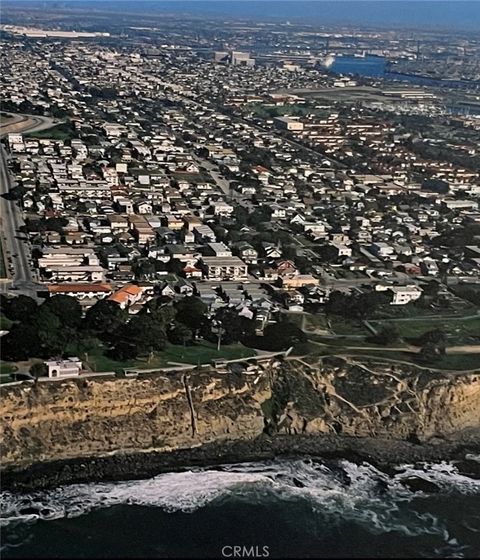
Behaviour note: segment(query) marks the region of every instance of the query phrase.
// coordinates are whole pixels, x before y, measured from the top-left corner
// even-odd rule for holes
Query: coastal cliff
[[[480,429],[480,373],[442,373],[405,366],[393,366],[381,363],[348,361],[338,358],[270,359],[249,368],[196,368],[188,372],[177,372],[142,374],[136,378],[95,377],[21,384],[2,388],[1,441],[2,469],[24,469],[35,464],[112,455],[120,452],[124,455],[150,451],[169,452],[215,444],[253,440],[265,433],[267,437],[333,435],[400,440],[418,443],[435,437],[441,438],[466,429]]]

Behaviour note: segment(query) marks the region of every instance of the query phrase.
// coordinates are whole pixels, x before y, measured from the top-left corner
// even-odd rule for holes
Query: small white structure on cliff
[[[78,376],[82,368],[82,362],[76,357],[71,357],[64,360],[58,360],[46,361],[45,364],[47,367],[47,374],[49,378],[63,378],[67,377]]]

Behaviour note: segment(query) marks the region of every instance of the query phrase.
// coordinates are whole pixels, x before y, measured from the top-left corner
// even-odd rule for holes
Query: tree
[[[239,315],[235,308],[229,307],[222,307],[216,312],[215,319],[220,323],[222,330],[222,344],[231,344],[239,342],[242,342],[248,338],[254,336],[255,332],[255,321]]]
[[[373,315],[378,308],[388,302],[388,296],[383,292],[372,291],[359,294],[355,293],[348,295],[338,291],[333,291],[325,307],[327,314],[334,314],[349,318],[362,319]]]
[[[121,352],[123,347],[127,348],[133,345],[137,348],[137,354],[162,350],[165,348],[167,338],[165,325],[161,321],[155,320],[155,318],[145,313],[140,313],[132,318],[129,322],[122,326],[117,333],[118,342],[115,344],[115,348]]]
[[[2,358],[9,361],[18,361],[25,360],[33,356],[39,356],[41,352],[40,342],[36,326],[32,324],[21,323],[13,326],[9,333],[2,338]]]
[[[121,343],[117,343],[109,353],[114,359],[121,361],[125,361],[134,359],[138,356],[139,352],[139,348],[135,344],[127,342],[123,342]]]
[[[185,297],[176,304],[176,320],[190,328],[195,334],[207,321],[206,315],[208,306],[198,298],[194,296]]]
[[[333,291],[330,296],[325,306],[326,314],[340,315],[346,317],[348,316],[350,304],[350,296],[342,292],[338,291]]]
[[[421,349],[418,355],[419,361],[423,363],[431,363],[436,361],[440,358],[441,354],[438,347],[432,342],[427,342]]]
[[[56,316],[57,316],[63,326],[74,328],[78,327],[80,325],[82,318],[82,310],[80,304],[76,298],[69,296],[59,294],[61,295],[56,295],[46,300],[41,307],[47,309]]]
[[[239,230],[240,229],[247,224],[248,218],[248,211],[242,206],[241,205],[237,205],[234,210],[233,215],[234,220],[235,218],[236,226]]]
[[[285,350],[300,343],[307,341],[307,336],[302,330],[289,320],[283,319],[276,323],[271,324],[266,327],[264,331],[264,347],[271,350]]]
[[[48,373],[48,369],[45,363],[41,362],[37,362],[32,365],[29,370],[30,374],[35,378],[48,376],[47,375]]]
[[[428,331],[424,333],[417,339],[417,343],[423,346],[429,343],[436,345],[445,345],[447,337],[446,333],[441,329],[433,329],[435,330]]]
[[[2,309],[7,318],[13,321],[27,321],[36,311],[38,306],[34,299],[24,295],[20,295],[12,298],[3,298],[2,303]]]
[[[165,326],[167,326],[174,322],[176,312],[174,307],[170,303],[166,304],[162,299],[162,297],[157,297],[147,302],[141,312],[142,313],[147,313],[157,321],[161,322]]]
[[[192,330],[182,323],[176,321],[173,326],[168,330],[168,337],[169,341],[173,344],[178,344],[187,345],[193,343],[193,334]]]
[[[184,268],[185,268],[185,264],[183,262],[176,258],[172,258],[167,263],[167,270],[172,273],[177,275],[182,273]]]
[[[114,302],[103,299],[98,302],[87,310],[83,324],[86,330],[93,331],[101,338],[110,338],[120,327],[126,323],[128,316],[127,312]]]
[[[28,191],[23,185],[17,185],[9,190],[4,196],[7,200],[17,201],[21,201],[22,200],[24,196]]]
[[[37,355],[40,357],[50,357],[55,355],[62,354],[64,348],[70,337],[70,333],[62,325],[60,318],[46,307],[42,305],[33,318],[32,325],[36,328],[39,344],[40,342],[40,350],[38,354],[29,354],[32,355]]]
[[[372,342],[386,346],[391,344],[395,342],[399,339],[399,333],[397,328],[393,325],[387,324],[375,335],[369,338]]]

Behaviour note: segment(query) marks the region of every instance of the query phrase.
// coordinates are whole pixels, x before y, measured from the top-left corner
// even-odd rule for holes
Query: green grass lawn
[[[16,371],[17,370],[16,366],[11,363],[4,361],[0,361],[0,375],[7,375]]]
[[[1,312],[0,315],[0,331],[5,330],[9,330],[11,327],[13,323],[13,322],[4,315]]]
[[[314,329],[328,330],[328,324],[327,319],[325,315],[319,315],[321,314],[316,315],[308,314],[305,319],[305,324],[306,330],[316,330]]]
[[[379,330],[383,324],[394,324],[402,337],[417,337],[431,330],[438,329],[444,330],[450,338],[449,342],[455,341],[459,343],[469,337],[480,336],[480,316],[469,319],[461,318],[453,318],[445,319],[432,317],[430,318],[421,317],[417,320],[405,321],[398,320],[382,321],[370,321],[373,327]]]
[[[377,349],[342,351],[337,347],[333,346],[321,348],[318,345],[315,349],[312,344],[310,354],[319,356],[326,355],[334,355],[343,354],[365,360],[368,356],[381,359],[390,362],[400,361],[401,362],[409,362],[414,365],[431,368],[431,369],[459,371],[480,369],[480,354],[465,354],[445,355],[440,359],[427,364],[419,362],[417,355],[411,352],[388,351]]]
[[[337,316],[332,316],[330,319],[331,330],[332,330],[334,334],[343,335],[363,335],[367,336],[371,334],[369,330],[365,326],[362,322],[358,321],[350,320]]]
[[[186,363],[207,363],[214,359],[220,358],[229,359],[235,359],[249,357],[256,355],[255,351],[240,344],[234,344],[221,347],[218,353],[216,344],[205,341],[203,341],[194,346],[184,346],[168,344],[166,349],[162,354],[163,358],[167,361]]]
[[[101,349],[96,349],[84,354],[80,354],[79,358],[95,372],[118,371],[128,368],[138,367],[136,361],[137,360],[119,361],[115,360],[105,355]]]
[[[91,367],[93,371],[117,371],[127,368],[150,369],[164,367],[168,367],[170,362],[197,364],[205,364],[216,358],[235,359],[254,356],[255,351],[240,344],[235,344],[221,347],[218,353],[216,345],[206,341],[202,341],[193,346],[186,346],[167,344],[166,349],[162,352],[155,352],[150,360],[148,356],[122,362],[110,358],[103,353],[102,349],[96,349],[88,354],[87,364]],[[79,357],[84,360],[84,355]]]
[[[445,355],[435,366],[443,369],[460,370],[467,370],[476,369],[480,370],[480,354],[455,354]]]

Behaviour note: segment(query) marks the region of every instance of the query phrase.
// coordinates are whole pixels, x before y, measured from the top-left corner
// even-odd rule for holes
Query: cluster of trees
[[[458,150],[454,150],[450,147],[445,147],[442,145],[433,145],[420,141],[413,141],[409,146],[409,148],[426,160],[430,160],[446,162],[458,166],[466,168],[467,170],[476,171],[480,166],[480,157],[470,155],[467,153],[463,153]]]
[[[327,314],[338,315],[347,318],[362,320],[372,317],[379,308],[389,302],[389,296],[384,292],[379,292],[375,291],[360,293],[355,292],[348,294],[337,291],[332,292],[328,301],[325,306],[325,310]]]
[[[156,259],[150,258],[142,258],[135,261],[132,268],[137,279],[145,278],[151,276],[160,271],[164,272],[166,271],[177,275],[181,274],[185,266],[179,259],[173,258],[165,263]]]
[[[265,350],[276,351],[286,350],[290,347],[298,345],[307,342],[308,338],[306,334],[296,325],[281,315],[278,322],[267,325],[264,330],[262,337],[257,337],[246,340],[246,345]]]
[[[429,364],[436,361],[446,354],[447,334],[441,329],[435,329],[426,332],[419,336],[407,339],[408,342],[420,348],[417,359],[421,363]],[[391,324],[387,324],[375,335],[371,336],[366,340],[386,346],[390,345],[400,340],[400,334],[397,328]]]
[[[56,217],[48,218],[42,217],[37,220],[26,219],[26,224],[23,229],[27,232],[36,232],[55,231],[61,234],[65,233],[63,228],[68,224],[68,219],[61,217]]]
[[[118,97],[118,93],[115,88],[107,87],[100,88],[100,87],[93,86],[87,88],[89,93],[92,97],[104,99],[114,99]]]
[[[78,331],[82,320],[82,311],[78,301],[67,296],[58,295],[46,300],[43,304],[38,306],[34,300],[26,296],[21,295],[15,298],[8,299],[3,296],[1,302],[2,311],[8,319],[14,321],[12,328],[6,336],[2,338],[2,353],[5,359],[13,361],[23,360],[33,357],[48,358],[55,355],[60,355],[71,346],[72,341],[77,340]]]
[[[132,317],[114,302],[102,299],[89,309],[83,318],[81,306],[76,299],[65,295],[57,295],[45,300],[40,306],[30,297],[22,295],[14,298],[2,297],[1,303],[2,313],[14,323],[10,331],[2,340],[2,352],[5,359],[12,361],[26,360],[31,357],[46,358],[59,355],[77,354],[87,352],[101,343],[112,357],[119,359],[130,359],[142,354],[163,350],[169,339],[174,343],[186,343],[194,341],[207,318],[206,314],[207,308],[198,298],[184,298],[174,306],[163,304],[160,298],[153,299],[145,305],[140,312]]]
[[[449,225],[442,233],[433,240],[433,244],[439,247],[443,246],[462,249],[467,245],[475,245],[475,240],[480,234],[480,224],[467,224],[467,225],[454,228]]]
[[[387,324],[374,335],[368,338],[367,341],[386,346],[398,341],[400,339],[400,335],[397,328],[393,325]]]
[[[433,329],[435,330],[427,331],[418,337],[410,339],[410,342],[421,348],[418,355],[418,361],[426,364],[434,362],[444,356],[446,352],[447,334],[441,329]]]
[[[480,287],[475,284],[461,284],[451,289],[457,296],[462,298],[472,303],[477,306],[480,306]]]
[[[83,315],[81,307],[76,299],[65,295],[55,295],[39,305],[31,298],[22,295],[14,298],[1,297],[1,312],[14,323],[12,328],[2,340],[2,354],[7,361],[22,361],[33,357],[46,359],[56,356],[82,354],[100,346],[106,349],[107,354],[118,360],[134,359],[138,356],[164,350],[167,343],[189,345],[201,338],[215,342],[220,338],[222,344],[231,344],[241,342],[249,346],[273,350],[281,350],[306,340],[305,334],[287,319],[267,326],[262,337],[255,336],[255,320],[239,315],[234,308],[226,307],[220,308],[213,318],[208,315],[208,308],[197,296],[186,297],[172,304],[163,302],[161,298],[156,298],[146,303],[138,314],[132,316],[114,302],[107,300],[100,300]]]

